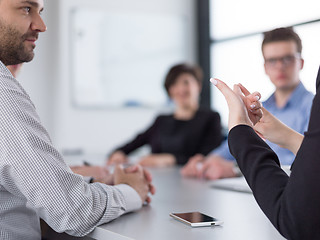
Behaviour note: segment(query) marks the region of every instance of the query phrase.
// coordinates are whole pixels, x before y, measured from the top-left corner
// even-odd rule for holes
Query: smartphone
[[[190,212],[186,213],[170,213],[170,216],[177,220],[178,220],[191,226],[192,227],[210,226],[215,225],[219,225],[223,224],[223,222],[217,219],[199,212]]]

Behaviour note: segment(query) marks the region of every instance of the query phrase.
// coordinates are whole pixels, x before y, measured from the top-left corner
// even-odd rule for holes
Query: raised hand
[[[262,108],[263,116],[259,122],[254,126],[254,130],[263,138],[268,140],[280,146],[281,147],[286,148],[296,154],[303,140],[304,136],[290,128],[283,123],[264,108]]]
[[[243,85],[239,83],[238,86],[239,86],[241,91],[244,95],[245,96],[241,95],[241,97],[247,109],[249,117],[254,126],[260,120],[262,116],[262,112],[261,109],[262,105],[259,101],[261,97],[261,94],[258,92],[250,93]]]
[[[261,98],[257,93],[251,94],[241,85],[234,85],[233,90],[228,87],[224,82],[218,79],[209,79],[220,91],[224,96],[227,102],[229,109],[229,121],[228,125],[230,130],[235,126],[241,124],[247,125],[253,127],[262,116],[261,105],[258,101],[258,97]]]

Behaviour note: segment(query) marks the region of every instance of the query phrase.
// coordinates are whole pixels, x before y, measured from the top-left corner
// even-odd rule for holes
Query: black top
[[[240,168],[252,190],[255,197],[260,207],[280,233],[285,237],[289,239],[320,239],[320,144],[320,67],[317,79],[317,92],[313,101],[308,131],[305,134],[304,139],[295,159],[290,177],[285,174],[279,166],[279,161],[276,155],[261,138],[257,136],[251,127],[242,125],[236,126],[230,131],[228,139],[230,151],[237,160]]]
[[[199,110],[191,120],[184,121],[175,119],[173,115],[162,115],[158,116],[152,126],[144,132],[140,134],[132,141],[117,149],[122,151],[126,154],[128,154],[140,147],[146,144],[150,144],[152,153],[168,153],[173,154],[176,158],[176,164],[185,164],[191,156],[200,153],[205,155],[218,146],[219,146],[222,140],[222,135],[220,117],[217,112],[203,110]]]

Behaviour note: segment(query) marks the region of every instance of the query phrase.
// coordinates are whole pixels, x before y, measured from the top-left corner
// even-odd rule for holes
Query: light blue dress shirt
[[[304,85],[300,81],[300,83],[296,88],[285,106],[281,108],[277,108],[274,93],[262,104],[265,108],[280,120],[288,126],[302,134],[307,130],[312,102],[314,95],[310,92],[305,89]],[[272,148],[279,158],[281,165],[291,165],[295,157],[292,152],[268,141],[266,141],[268,145]],[[227,139],[216,149],[211,152],[210,154],[218,155],[228,160],[236,161],[235,160],[229,151]]]

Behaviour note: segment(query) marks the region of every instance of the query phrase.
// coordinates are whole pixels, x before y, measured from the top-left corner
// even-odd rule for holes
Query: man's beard
[[[18,30],[13,27],[9,25],[6,25],[2,19],[0,19],[0,60],[6,65],[12,65],[31,61],[34,56],[33,48],[28,50],[24,44],[25,40],[30,37],[34,38],[38,38],[38,32],[29,32],[25,34],[21,35]]]

